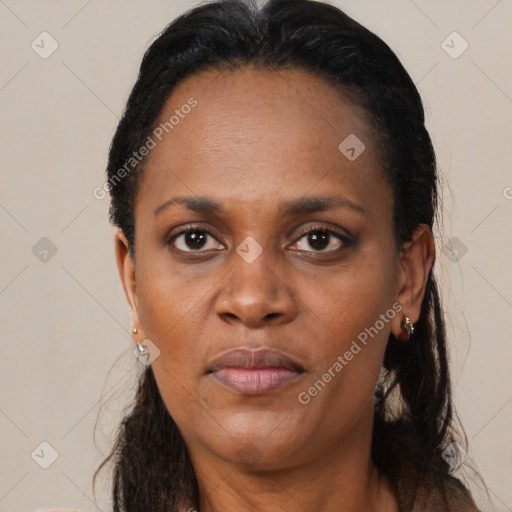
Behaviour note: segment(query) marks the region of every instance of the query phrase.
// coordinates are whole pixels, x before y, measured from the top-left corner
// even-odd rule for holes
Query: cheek
[[[393,299],[393,288],[389,266],[381,258],[372,258],[334,272],[330,277],[319,280],[319,286],[312,288],[304,298],[306,307],[310,312],[310,335],[316,352],[314,374],[309,382],[311,386],[320,379],[328,382],[329,392],[324,395],[325,399],[354,404],[371,396],[380,372],[381,366],[391,327],[391,321],[396,313],[392,307]],[[321,388],[320,382],[315,388]]]
[[[204,321],[205,302],[204,293],[200,293],[196,286],[183,284],[175,275],[170,277],[145,279],[139,290],[139,317],[145,334],[160,350],[159,356],[152,363],[155,378],[163,400],[174,420],[180,425],[187,425],[196,418],[203,417],[205,405],[204,398],[197,387],[197,374],[202,371],[201,353],[198,342]],[[154,275],[164,275],[155,270]]]
[[[146,338],[150,339],[160,350],[159,356],[153,362],[152,366],[159,389],[166,406],[177,423],[181,425],[187,425],[198,417],[202,417],[209,408],[207,401],[208,397],[201,393],[199,376],[205,371],[205,343],[212,338],[208,333],[215,333],[208,321],[212,314],[211,290],[224,283],[222,272],[207,272],[201,277],[171,262],[169,256],[159,249],[140,254],[136,275],[136,285],[138,300],[138,315]]]
[[[179,390],[180,383],[188,382],[189,387],[194,374],[198,372],[201,367],[200,354],[198,343],[205,321],[206,300],[204,282],[202,287],[196,282],[187,282],[178,275],[172,274],[168,269],[151,266],[152,270],[146,273],[141,272],[140,279],[137,283],[138,305],[139,318],[145,334],[161,351],[154,363],[155,372],[169,373],[168,384],[173,390]]]
[[[389,265],[385,265],[382,260],[374,259],[359,258],[354,264],[344,266],[331,274],[314,280],[316,286],[307,285],[307,293],[302,296],[306,306],[310,313],[311,320],[317,324],[311,326],[311,332],[318,332],[324,340],[331,338],[336,348],[344,348],[339,339],[345,343],[355,338],[367,328],[374,325],[381,315],[391,308],[393,287],[390,277]],[[389,323],[385,324],[389,331]]]
[[[181,336],[177,335],[182,326],[191,320],[201,306],[204,293],[194,280],[189,281],[185,279],[163,258],[145,261],[141,258],[136,277],[136,285],[138,300],[138,313],[145,332],[148,338],[154,337],[155,342],[165,342],[169,339],[181,340]]]

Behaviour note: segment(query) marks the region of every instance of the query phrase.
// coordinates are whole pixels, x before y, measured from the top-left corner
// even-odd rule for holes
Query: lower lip
[[[212,373],[212,376],[223,384],[242,394],[249,395],[260,395],[276,389],[296,379],[301,375],[298,372],[283,368],[270,368],[254,369],[232,368],[223,368]]]

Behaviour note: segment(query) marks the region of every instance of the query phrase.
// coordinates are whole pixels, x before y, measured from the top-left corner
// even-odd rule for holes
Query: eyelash
[[[316,254],[322,254],[326,253],[329,254],[341,252],[344,249],[348,248],[353,243],[350,237],[330,227],[323,225],[315,225],[304,230],[298,233],[295,243],[302,239],[306,235],[312,233],[323,232],[332,235],[342,242],[343,245],[337,249],[325,251],[326,250],[312,251],[303,251],[299,250],[295,252],[308,252]],[[179,236],[188,234],[189,233],[200,232],[215,239],[217,238],[209,231],[203,227],[198,225],[187,225],[183,230],[175,234],[167,240],[167,245],[172,244]],[[197,250],[183,251],[180,249],[175,249],[181,253],[192,254],[196,253],[198,254],[210,252],[210,250]]]

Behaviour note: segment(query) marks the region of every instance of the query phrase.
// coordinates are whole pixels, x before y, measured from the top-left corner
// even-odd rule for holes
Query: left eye
[[[332,230],[323,228],[321,229],[316,229],[308,231],[301,236],[295,244],[301,250],[311,251],[303,247],[303,245],[308,244],[313,248],[313,252],[327,252],[339,250],[344,245],[348,245],[346,237]],[[307,242],[301,242],[304,238]]]

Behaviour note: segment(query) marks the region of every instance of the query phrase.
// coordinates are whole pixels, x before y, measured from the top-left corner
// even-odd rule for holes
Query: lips
[[[222,354],[213,361],[209,371],[214,372],[224,368],[260,369],[265,368],[279,368],[302,372],[303,368],[283,352],[275,349],[264,347],[256,349],[252,349],[241,347],[240,348],[232,349]]]
[[[251,349],[243,347],[239,347],[223,353],[213,361],[207,373],[211,375],[216,381],[242,394],[249,395],[260,395],[274,390],[298,378],[305,371],[302,366],[282,351],[266,347],[261,347],[257,349]]]

